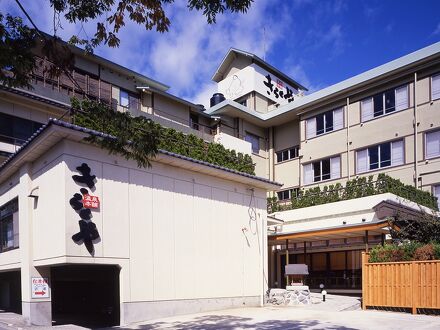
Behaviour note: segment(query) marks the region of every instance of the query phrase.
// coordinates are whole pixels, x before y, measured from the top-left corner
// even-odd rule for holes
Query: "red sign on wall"
[[[83,197],[83,204],[84,208],[95,209],[99,208],[100,204],[99,197],[86,194]]]

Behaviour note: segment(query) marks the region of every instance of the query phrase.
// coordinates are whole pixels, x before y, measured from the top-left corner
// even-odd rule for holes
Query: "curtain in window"
[[[440,156],[440,131],[436,131],[436,132],[427,133],[426,136],[426,158],[430,158],[438,156]]]
[[[368,121],[369,120],[373,118],[374,111],[373,104],[373,98],[368,98],[361,101],[361,106],[362,122]]]
[[[395,90],[395,107],[396,111],[407,109],[409,105],[408,104],[408,86],[406,85],[401,87],[400,87]]]
[[[339,157],[334,157],[330,159],[330,165],[331,179],[336,179],[340,178],[341,174],[341,168],[340,157],[338,156]]]
[[[311,119],[307,119],[306,124],[306,139],[308,139],[316,136],[316,118],[309,118]]]
[[[439,99],[440,97],[440,73],[439,75],[433,76],[432,79],[432,100]]]
[[[403,140],[399,140],[401,141],[396,141],[391,143],[391,165],[402,165],[404,162],[404,147]]]
[[[364,149],[364,150],[357,151],[356,155],[357,157],[356,172],[358,173],[362,173],[367,171],[368,169],[368,149]]]
[[[304,184],[309,184],[313,182],[313,167],[311,162],[310,164],[304,165],[303,164],[304,174]]]
[[[344,127],[343,118],[343,108],[340,108],[333,111],[333,130],[337,130],[342,128]]]

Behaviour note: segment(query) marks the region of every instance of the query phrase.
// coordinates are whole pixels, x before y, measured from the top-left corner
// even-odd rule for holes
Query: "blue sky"
[[[256,0],[248,14],[228,14],[220,16],[216,25],[209,26],[201,13],[187,11],[184,0],[177,0],[165,9],[172,23],[169,33],[162,34],[144,30],[135,24],[130,23],[120,32],[121,44],[118,49],[98,48],[95,53],[171,86],[170,92],[195,102],[207,104],[212,93],[216,91],[216,86],[211,81],[211,77],[228,49],[234,47],[255,53],[313,91],[335,83],[431,44],[440,41],[440,1],[432,0]],[[41,30],[53,33],[53,13],[47,0],[21,0]],[[65,38],[74,33],[93,35],[94,24],[70,26],[61,19],[62,29],[58,29],[58,34]],[[19,13],[16,4],[11,0],[0,0],[1,12]]]

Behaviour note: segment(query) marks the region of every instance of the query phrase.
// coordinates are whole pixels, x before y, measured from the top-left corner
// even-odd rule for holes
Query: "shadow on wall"
[[[226,315],[209,315],[205,316],[197,317],[189,321],[181,322],[176,321],[172,322],[159,322],[142,325],[135,324],[132,328],[150,330],[167,328],[179,330],[192,330],[237,329],[258,329],[263,330],[300,329],[308,329],[316,327],[324,329],[357,330],[354,328],[350,328],[342,326],[333,326],[317,320],[300,321],[286,320],[268,320],[260,322],[253,322],[252,318],[241,317]],[[119,328],[122,329],[131,329],[129,328]]]

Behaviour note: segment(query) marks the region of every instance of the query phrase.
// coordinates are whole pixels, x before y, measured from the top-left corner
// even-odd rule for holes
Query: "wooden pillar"
[[[368,230],[366,230],[365,233],[365,251],[367,254],[369,250],[368,241]]]
[[[281,288],[282,279],[281,276],[282,271],[281,266],[281,256],[280,254],[281,250],[277,250],[277,254],[276,255],[277,259],[276,274],[277,284],[277,288]]]
[[[384,246],[385,242],[385,235],[383,232],[381,235],[381,245]]]
[[[290,264],[289,263],[289,254],[288,243],[288,239],[286,239],[286,265]],[[286,276],[286,286],[290,285],[289,281],[289,277],[287,274]]]
[[[304,263],[307,264],[306,259],[307,253],[306,242],[304,242]]]
[[[366,311],[368,300],[368,292],[369,288],[367,286],[368,280],[368,276],[366,264],[368,260],[368,253],[364,252],[363,251],[361,257],[362,255],[361,261],[362,259],[362,266],[361,264],[362,270],[362,309]]]

